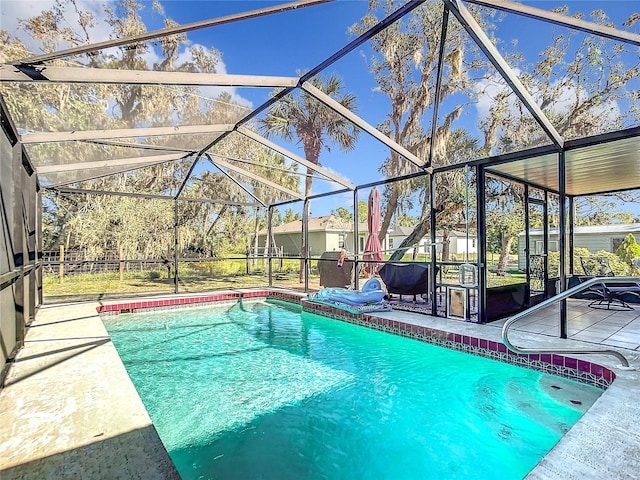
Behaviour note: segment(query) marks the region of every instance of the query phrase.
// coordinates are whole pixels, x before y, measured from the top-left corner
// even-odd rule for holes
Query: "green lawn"
[[[45,303],[73,300],[93,300],[146,295],[169,294],[174,292],[174,279],[161,278],[152,278],[142,275],[125,275],[121,282],[117,273],[112,274],[84,274],[72,276],[66,276],[62,283],[57,276],[46,276],[43,280],[43,292]],[[253,274],[199,275],[190,274],[180,275],[179,292],[184,293],[193,293],[225,289],[264,286],[268,285],[268,279],[266,274],[260,273]],[[286,286],[290,288],[301,288],[297,274],[274,275],[274,286]],[[310,287],[317,289],[318,279],[316,275],[310,279]]]
[[[56,274],[46,275],[43,280],[43,291],[45,302],[92,300],[146,295],[169,294],[174,292],[174,284],[173,277],[167,279],[167,270],[155,270],[124,272],[122,281],[117,273],[88,273],[65,276],[62,282]],[[233,288],[254,287],[262,287],[268,285],[268,278],[266,272],[266,262],[259,261],[248,265],[251,273],[247,274],[247,262],[243,259],[211,262],[187,263],[179,265],[179,293],[193,293]],[[299,281],[299,260],[284,260],[281,265],[274,261],[273,285],[301,290],[305,285]],[[498,276],[493,273],[488,274],[487,283],[489,287],[525,282],[525,275],[513,267],[517,266],[513,264],[512,269],[508,271],[506,276]],[[319,289],[319,277],[317,273],[317,261],[311,261],[310,289],[315,290]],[[448,284],[456,284],[458,276],[456,266],[449,266],[447,274],[442,276],[442,282]]]

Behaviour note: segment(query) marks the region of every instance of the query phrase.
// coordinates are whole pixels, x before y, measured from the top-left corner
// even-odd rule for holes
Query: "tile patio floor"
[[[0,478],[10,480],[57,478],[116,479],[178,479],[177,474],[96,312],[97,301],[82,304],[50,305],[41,308],[0,394]],[[617,378],[580,420],[528,475],[526,479],[588,480],[636,478],[640,468],[640,305],[630,312],[591,309],[586,301],[570,300],[568,306],[570,339],[558,339],[558,306],[537,313],[515,325],[512,339],[520,346],[540,346],[548,348],[593,348],[595,343],[620,350],[637,370],[629,371],[618,369],[618,359],[601,355],[584,357],[616,371]],[[401,311],[390,311],[375,315],[500,342],[502,320],[485,325]]]
[[[635,305],[632,310],[607,309],[602,307],[596,308],[589,306],[590,300],[568,300],[567,305],[568,331],[568,339],[608,346],[640,351],[640,305]],[[531,333],[553,337],[559,337],[559,305],[555,304],[532,314],[515,323],[512,328],[518,331]],[[490,327],[501,328],[506,320],[500,320],[486,325]]]

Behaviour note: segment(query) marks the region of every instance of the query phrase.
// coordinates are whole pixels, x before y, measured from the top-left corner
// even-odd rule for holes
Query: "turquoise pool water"
[[[163,441],[183,479],[395,479],[519,479],[526,475],[603,392],[598,389],[565,379],[310,314],[286,304],[261,302],[105,318],[104,323]]]

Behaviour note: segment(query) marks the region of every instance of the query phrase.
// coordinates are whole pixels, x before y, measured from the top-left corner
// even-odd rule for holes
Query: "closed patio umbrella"
[[[365,261],[378,262],[384,260],[381,243],[378,237],[378,232],[380,228],[380,194],[375,186],[370,193],[368,201],[368,215],[367,219],[368,227],[368,235],[365,246],[363,258]],[[370,276],[374,275],[382,265],[378,263],[366,263],[365,270]]]

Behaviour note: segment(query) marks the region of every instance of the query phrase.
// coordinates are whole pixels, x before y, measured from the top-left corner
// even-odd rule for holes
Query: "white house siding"
[[[340,232],[318,232],[309,232],[309,243],[310,251],[312,256],[319,256],[326,251],[336,251],[340,250]],[[285,256],[299,256],[302,234],[301,232],[293,232],[291,233],[278,233],[274,235],[277,246],[283,248]],[[347,235],[345,244],[348,251],[353,251],[352,239]],[[264,246],[265,237],[260,235],[259,240],[260,247]]]
[[[278,247],[283,249],[285,256],[300,256],[301,232],[295,232],[293,233],[279,234],[275,235],[275,242]],[[261,245],[264,245],[264,241],[260,240]],[[311,235],[310,237],[310,244],[311,242]]]
[[[467,241],[466,236],[461,237],[457,236],[450,236],[449,250],[450,254],[454,254],[459,255],[467,253]],[[475,236],[469,236],[468,247],[468,252],[470,256],[477,254],[477,244]]]
[[[525,248],[525,244],[526,240],[524,235],[518,237],[518,269],[522,271],[524,271],[526,267],[526,262],[524,250]]]
[[[337,251],[341,249],[340,239],[341,235],[347,236],[344,242],[344,248],[351,252],[355,252],[354,237],[352,225],[342,225],[333,217],[318,217],[310,219],[309,243],[312,256],[318,256],[327,251]],[[274,234],[276,246],[284,248],[284,254],[288,256],[296,256],[300,255],[301,229],[301,222],[297,221],[276,228]],[[412,231],[412,227],[396,227],[388,233],[381,243],[382,249],[388,253],[393,249],[397,249]],[[466,251],[466,233],[452,230],[449,237],[449,249],[450,255],[455,255],[459,261]],[[431,250],[429,237],[427,236],[421,239],[419,246],[408,250],[407,254],[412,255],[415,248],[419,257],[429,254]],[[368,235],[366,222],[358,225],[358,252],[363,254],[364,246]],[[469,236],[469,254],[472,259],[477,252],[476,236]],[[259,247],[265,247],[266,230],[259,232]],[[439,255],[443,249],[441,244],[435,248]],[[437,241],[442,241],[441,234],[437,237]]]
[[[309,232],[309,248],[312,255],[322,254],[321,253],[326,250],[327,243],[330,243],[329,234],[325,235],[324,232]]]
[[[309,232],[309,247],[312,255],[320,255],[327,250],[338,250],[338,234],[334,234],[330,232]],[[301,232],[281,234],[275,234],[275,241],[278,246],[283,247],[285,256],[299,256],[302,236]]]
[[[599,251],[614,252],[619,244],[623,241],[627,234],[632,233],[638,242],[640,238],[640,224],[630,224],[626,225],[593,226],[585,227],[577,227],[574,233],[574,248],[587,248],[591,254]],[[525,243],[525,236],[523,231],[518,235],[518,265],[521,270],[525,270],[526,262],[524,253]],[[536,247],[536,242],[543,242],[543,236],[538,228],[530,233],[530,246],[534,252]],[[549,251],[557,251],[558,240],[558,234],[553,232],[549,236],[550,246]]]
[[[466,234],[462,233],[463,237],[458,234],[451,234],[449,237],[449,254],[458,257],[463,256],[467,250]],[[431,250],[429,237],[425,237],[420,242],[418,246],[406,251],[409,255],[413,254],[413,250],[417,248],[418,252],[418,255],[430,254]],[[389,235],[389,249],[397,248],[405,239],[407,235]],[[477,244],[475,236],[469,236],[469,254],[472,259],[477,252]],[[439,255],[442,251],[442,244],[438,244],[436,247],[436,253]],[[442,236],[436,236],[436,242],[442,242]]]
[[[311,256],[318,256],[327,251],[338,251],[343,248],[340,244],[340,236],[345,234],[341,232],[310,232],[310,236]],[[353,253],[353,236],[349,231],[344,238],[344,248]],[[311,241],[312,234],[315,241]]]

